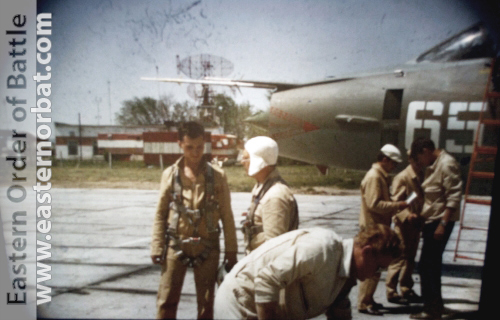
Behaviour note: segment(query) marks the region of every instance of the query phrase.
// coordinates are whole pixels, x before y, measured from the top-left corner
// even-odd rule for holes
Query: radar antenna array
[[[232,73],[234,69],[233,63],[225,58],[208,54],[200,54],[189,56],[181,60],[178,55],[176,56],[177,62],[177,70],[178,74],[182,72],[183,74],[192,79],[217,78],[226,77]],[[189,96],[199,103],[198,109],[200,120],[206,123],[218,124],[218,120],[215,114],[215,108],[213,100],[214,91],[209,85],[203,84],[201,90],[197,89],[195,85],[192,84],[187,87],[187,92]]]
[[[232,73],[234,69],[234,64],[225,58],[207,54],[200,54],[187,57],[181,60],[177,54],[177,67],[178,73],[181,72],[192,79],[202,79],[206,77],[225,77]]]

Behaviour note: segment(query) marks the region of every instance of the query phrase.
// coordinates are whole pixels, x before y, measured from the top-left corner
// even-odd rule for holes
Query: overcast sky
[[[191,99],[186,93],[188,86],[140,81],[141,76],[156,77],[156,67],[160,77],[187,77],[182,74],[178,75],[176,67],[176,54],[182,58],[203,53],[223,57],[234,63],[234,71],[226,77],[237,79],[301,83],[319,80],[329,76],[334,76],[407,62],[434,45],[480,20],[467,5],[467,1],[453,0],[338,0],[333,1],[309,0],[259,0],[243,1],[225,0],[179,1],[157,0],[148,1],[110,0],[71,1],[47,0],[41,11],[53,13],[52,60],[52,105],[54,121],[77,124],[80,112],[83,124],[115,124],[115,113],[119,111],[123,101],[135,97],[171,95],[178,101]],[[239,102],[248,101],[257,109],[267,109],[269,105],[263,89],[243,89],[233,97]]]

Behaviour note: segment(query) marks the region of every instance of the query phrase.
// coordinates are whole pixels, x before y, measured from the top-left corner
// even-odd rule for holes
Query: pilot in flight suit
[[[278,147],[276,142],[268,137],[260,136],[251,139],[245,144],[245,148],[241,162],[246,170],[248,175],[254,178],[257,182],[252,191],[252,200],[251,205],[242,229],[244,231],[247,254],[252,251],[268,240],[286,232],[297,229],[299,221],[297,203],[290,189],[279,173],[276,167],[278,156]]]
[[[159,199],[154,220],[151,249],[153,263],[162,265],[161,276],[157,300],[157,319],[175,318],[184,278],[188,267],[193,268],[198,304],[198,318],[213,318],[213,306],[215,285],[219,260],[219,219],[223,223],[226,259],[230,269],[236,262],[237,242],[233,215],[231,208],[227,179],[222,169],[203,161],[204,131],[202,126],[193,122],[187,122],[179,131],[180,144],[185,154],[175,164],[167,168],[162,175]]]

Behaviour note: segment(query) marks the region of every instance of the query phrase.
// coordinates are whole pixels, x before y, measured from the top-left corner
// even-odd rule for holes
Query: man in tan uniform
[[[409,316],[413,319],[441,319],[444,307],[442,298],[441,285],[442,256],[456,221],[460,220],[460,206],[462,195],[462,182],[459,165],[455,158],[442,149],[436,149],[433,141],[426,138],[421,138],[414,141],[411,148],[411,155],[420,166],[427,167],[425,173],[425,179],[421,186],[424,191],[424,202],[421,215],[425,220],[422,232],[423,244],[420,257],[419,268],[421,283],[422,298],[424,305],[423,311]]]
[[[308,319],[326,313],[328,319],[345,320],[353,319],[348,293],[356,283],[356,279],[362,280],[375,274],[379,268],[386,268],[392,260],[400,254],[400,239],[389,227],[382,225],[375,225],[360,231],[354,239],[343,239],[331,230],[321,228],[301,229],[291,231],[269,240],[240,261],[227,276],[217,292],[215,304],[215,319],[284,319]],[[286,298],[281,303],[280,296],[282,289],[286,290]]]
[[[402,162],[400,151],[394,145],[386,144],[381,149],[377,157],[377,161],[367,173],[361,183],[361,194],[362,198],[361,205],[361,212],[359,220],[360,229],[375,224],[382,224],[390,227],[392,217],[398,210],[402,210],[408,206],[405,201],[393,202],[390,197],[390,179],[388,174],[395,169],[398,163]],[[380,304],[375,302],[373,298],[381,273],[377,272],[374,276],[366,279],[360,283],[358,298],[358,312],[374,315],[379,315],[383,314],[377,309],[384,307]]]
[[[213,307],[215,284],[219,259],[219,219],[223,225],[225,245],[225,261],[230,269],[236,262],[237,244],[234,220],[231,208],[229,191],[226,176],[220,168],[212,166],[203,160],[204,142],[204,127],[195,122],[188,122],[179,127],[179,145],[183,152],[183,156],[176,163],[165,170],[162,175],[159,199],[155,216],[152,235],[151,256],[153,263],[161,264],[162,268],[157,300],[157,319],[175,319],[185,274],[188,267],[193,267],[196,288],[198,309],[198,318],[213,318]]]
[[[299,221],[297,204],[293,195],[290,189],[279,173],[276,167],[278,156],[278,148],[277,144],[273,139],[264,136],[260,136],[251,139],[245,144],[245,148],[241,162],[249,176],[253,177],[257,182],[252,191],[252,202],[242,229],[245,235],[246,249],[248,253],[260,246],[264,242],[288,231],[297,229]]]
[[[420,302],[420,297],[412,290],[414,283],[412,276],[415,265],[415,258],[418,247],[422,225],[422,220],[420,216],[423,204],[423,192],[421,185],[423,178],[423,169],[409,156],[409,165],[404,170],[394,177],[392,184],[392,201],[403,201],[407,199],[414,193],[416,197],[410,204],[408,208],[400,212],[393,217],[394,227],[395,232],[399,235],[402,241],[403,249],[403,254],[392,262],[388,268],[386,280],[386,288],[387,298],[389,302],[400,304],[407,304],[411,302]],[[401,296],[397,291],[398,281],[400,286]]]

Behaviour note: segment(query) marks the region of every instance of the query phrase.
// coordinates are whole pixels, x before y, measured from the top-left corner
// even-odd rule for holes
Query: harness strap
[[[263,227],[262,225],[258,225],[256,226],[251,226],[250,228],[251,234],[252,236],[259,233],[263,232]]]
[[[247,216],[247,220],[249,220],[251,224],[251,226],[255,226],[254,225],[255,212],[260,202],[260,201],[271,187],[278,182],[282,182],[282,183],[286,184],[284,180],[279,176],[275,177],[275,178],[267,180],[260,191],[259,192],[252,200],[252,202]]]
[[[205,187],[205,205],[206,221],[207,229],[208,233],[219,233],[218,225],[216,226],[214,219],[214,212],[218,205],[215,200],[214,183],[214,171],[210,163],[207,162],[206,166]]]
[[[172,181],[172,200],[170,204],[170,208],[173,212],[172,221],[168,228],[167,233],[171,242],[170,247],[174,249],[176,257],[185,265],[192,267],[200,265],[208,256],[211,250],[219,247],[219,229],[214,222],[214,212],[218,205],[215,200],[214,187],[214,171],[210,163],[206,163],[205,180],[205,185],[204,208],[194,210],[186,208],[183,202],[182,195],[182,186],[180,174],[180,169],[176,167]],[[181,240],[178,234],[178,223],[181,216],[188,220],[190,224],[194,227],[194,237],[192,237]],[[197,257],[189,257],[181,248],[182,243],[204,244],[205,248]],[[197,237],[199,223],[202,216],[205,216],[207,228],[210,239],[204,239]]]
[[[263,232],[263,225],[256,226],[254,221],[255,217],[255,212],[260,202],[260,201],[271,187],[278,182],[285,184],[287,183],[281,178],[283,177],[279,176],[273,178],[266,181],[257,195],[252,198],[252,200],[246,219],[242,223],[248,226],[243,229],[245,234],[245,241],[247,250],[250,250],[250,245],[253,235]]]
[[[184,206],[180,206],[179,204],[175,202],[171,202],[170,204],[170,208],[175,211],[178,212],[178,216],[184,216],[192,225],[196,225],[203,214],[205,210],[201,209],[197,209],[193,210],[192,209],[188,209]],[[175,220],[176,224],[179,222]]]
[[[199,237],[192,237],[180,240],[179,238],[172,238],[171,248],[175,250],[175,256],[180,260],[183,265],[190,267],[196,267],[200,265],[207,259],[209,255],[211,250],[219,246],[218,238],[209,240],[203,239]],[[201,253],[195,257],[188,256],[182,249],[181,246],[182,243],[186,243],[203,244],[205,247]]]
[[[172,182],[172,197],[173,201],[170,203],[170,207],[174,212],[172,219],[172,221],[169,226],[168,230],[168,234],[173,237],[177,237],[177,228],[180,216],[179,212],[180,213],[185,207],[182,202],[182,186],[180,178],[179,168],[176,166]]]

